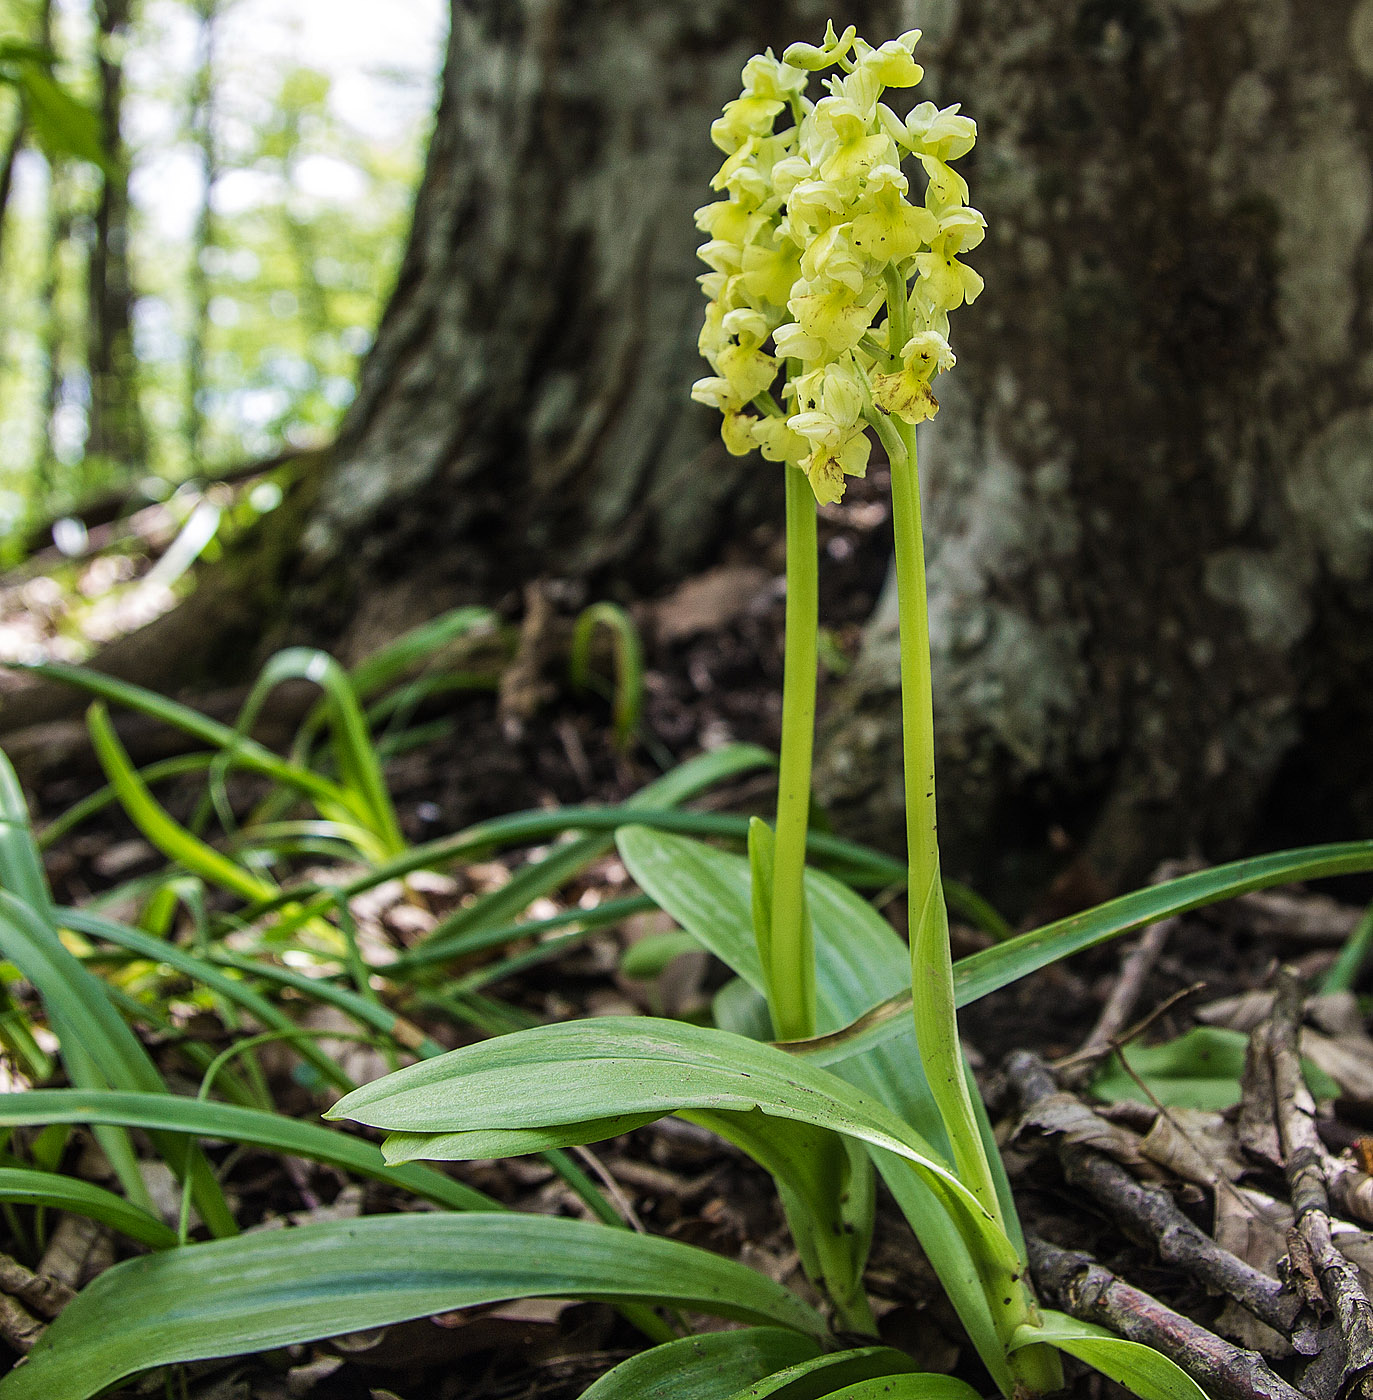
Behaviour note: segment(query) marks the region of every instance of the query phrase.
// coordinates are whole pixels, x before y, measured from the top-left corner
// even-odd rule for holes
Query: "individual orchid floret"
[[[848,25],[842,35],[836,35],[832,20],[827,25],[824,43],[818,47],[804,43],[794,43],[784,51],[784,63],[808,71],[820,71],[843,61],[857,38],[856,26]]]
[[[747,61],[742,73],[744,95],[757,99],[776,100],[788,104],[804,93],[808,76],[804,69],[776,59],[770,48],[761,55],[756,55]]]
[[[911,337],[901,352],[901,368],[894,372],[874,375],[872,383],[873,402],[882,411],[899,417],[908,423],[916,424],[932,417],[939,407],[930,387],[930,381],[935,374],[953,366],[956,357],[944,336],[933,330],[924,330]]]
[[[859,63],[862,70],[872,73],[879,83],[886,87],[901,88],[916,86],[922,81],[924,73],[922,66],[914,61],[913,54],[922,32],[916,28],[860,57]]]
[[[976,123],[970,118],[960,115],[960,103],[941,109],[929,102],[920,104],[911,111],[904,124],[904,136],[896,138],[918,155],[928,155],[944,162],[959,158],[972,149],[977,135]]]

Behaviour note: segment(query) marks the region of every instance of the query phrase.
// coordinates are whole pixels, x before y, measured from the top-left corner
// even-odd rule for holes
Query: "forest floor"
[[[1040,972],[967,1008],[960,1020],[968,1051],[1007,1143],[1007,1160],[1027,1229],[1067,1249],[1080,1249],[1193,1320],[1269,1353],[1290,1373],[1290,1342],[1239,1314],[1184,1261],[1168,1263],[1109,1200],[1088,1201],[1067,1157],[1085,1141],[1165,1193],[1187,1215],[1273,1279],[1288,1242],[1281,1171],[1245,1138],[1242,1109],[1258,1091],[1251,1067],[1242,1092],[1227,1033],[1248,1033],[1275,1018],[1274,973],[1280,962],[1318,980],[1356,924],[1360,910],[1319,893],[1262,893],[1175,920],[1138,942],[1106,946]],[[611,743],[607,705],[550,680],[537,705],[515,714],[486,692],[446,702],[447,733],[390,760],[385,771],[408,840],[423,841],[511,811],[622,801],[674,760],[736,740],[776,747],[779,719],[782,601],[780,543],[761,539],[754,550],[635,613],[647,646],[641,743],[624,755]],[[537,1301],[450,1314],[257,1357],[185,1368],[183,1394],[204,1400],[573,1400],[602,1371],[640,1346],[636,1332],[606,1304]],[[703,1129],[670,1118],[577,1154],[632,1226],[736,1257],[811,1297],[767,1175]],[[480,987],[516,1023],[620,1012],[704,1018],[724,973],[705,952],[684,953],[651,978],[627,976],[621,962],[633,944],[672,925],[652,912],[576,941],[567,952]],[[884,1200],[867,1278],[884,1339],[914,1354],[925,1369],[959,1374],[987,1395],[993,1390],[901,1215]],[[267,1228],[414,1207],[416,1203],[328,1168],[254,1151],[220,1149],[214,1155],[243,1227]],[[882,581],[884,553],[863,544],[886,520],[879,482],[824,518],[826,652],[837,671],[851,658]],[[1301,1046],[1334,1083],[1318,1126],[1330,1152],[1366,1151],[1373,1125],[1373,1046],[1349,997],[1313,1010]],[[117,809],[108,809],[47,852],[48,873],[59,901],[78,904],[163,862]],[[454,1174],[517,1210],[585,1215],[585,1204],[539,1159],[453,1165]],[[1124,1039],[1132,1066],[1097,1082],[1117,1100],[1103,1118],[1068,1096],[1036,1103],[1025,1064],[1006,1072],[1007,1056],[1024,1050],[1061,1067],[1060,1084],[1085,1089]],[[76,1288],[128,1250],[105,1228],[66,1223],[51,1267]],[[0,594],[0,627],[30,643],[57,635],[58,598],[28,577]],[[519,863],[502,857],[426,883],[424,918],[432,922],[472,894],[501,886]],[[577,903],[586,909],[633,892],[626,869],[611,855],[527,915],[535,919]],[[36,763],[30,795],[39,816],[56,814],[97,784],[93,766]],[[415,931],[413,904],[386,888],[354,911],[363,936],[403,947]],[[280,1110],[314,1117],[328,1102],[291,1074],[292,1059],[278,1048],[263,1059]],[[765,813],[772,791],[766,776],[711,791],[708,808]],[[171,1007],[173,1023],[215,1047],[235,1033],[198,1006]],[[474,1032],[440,1010],[419,1006],[407,1013],[443,1045],[463,1044]],[[331,1050],[359,1083],[389,1067],[377,1051],[340,1039]],[[176,1032],[146,1037],[174,1089],[196,1092],[177,1056]],[[958,926],[955,956],[986,946],[987,934]],[[80,1166],[98,1180],[103,1168],[87,1140]],[[1174,1045],[1171,1064],[1150,1059],[1146,1045]],[[328,1032],[328,1014],[313,1008],[301,1022]],[[1050,896],[1026,898],[1031,928]],[[104,573],[117,584],[132,577],[123,564]],[[1098,1381],[1083,1379],[1079,1394],[1099,1393]],[[883,910],[900,926],[900,901]]]

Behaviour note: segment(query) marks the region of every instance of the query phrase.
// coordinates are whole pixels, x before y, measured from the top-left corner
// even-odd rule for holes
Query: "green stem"
[[[895,568],[899,610],[904,771],[909,869],[908,889],[914,1013],[921,1064],[948,1135],[956,1173],[1004,1229],[1005,1223],[968,1087],[957,1028],[947,914],[940,877],[935,789],[933,703],[925,565],[914,426],[892,418],[904,450],[891,458]],[[1022,1323],[1038,1324],[1038,1314],[1022,1268],[1010,1271],[974,1251],[998,1332],[1007,1343]],[[1050,1348],[1031,1345],[1006,1357],[1019,1394],[1044,1394],[1062,1385],[1057,1360]]]
[[[891,463],[896,578],[900,621],[903,748],[909,873],[908,889],[914,1009],[922,1064],[948,1133],[957,1173],[998,1221],[1003,1218],[966,1082],[957,1031],[947,917],[940,878],[935,787],[933,700],[924,555],[914,426],[896,420],[906,453]]]
[[[815,498],[804,473],[790,464],[784,468],[786,491],[787,580],[782,724],[767,977],[775,1035],[786,1040],[815,1034],[815,975],[811,928],[805,911],[804,877],[816,701],[818,630],[818,570]]]

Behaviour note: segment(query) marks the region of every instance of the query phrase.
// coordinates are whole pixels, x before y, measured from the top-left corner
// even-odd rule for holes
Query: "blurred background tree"
[[[992,232],[975,259],[990,291],[958,325],[959,363],[924,441],[945,829],[955,873],[1042,874],[1073,852],[1078,883],[1138,877],[1162,856],[1355,834],[1373,825],[1373,585],[1373,242],[1369,85],[1373,78],[1373,0],[1334,0],[1314,10],[1289,0],[870,0],[866,3],[605,0],[593,6],[455,0],[437,117],[400,271],[334,447],[301,463],[284,505],[192,601],[103,664],[136,670],[247,655],[268,636],[324,639],[349,656],[452,602],[491,598],[524,578],[572,575],[611,595],[658,589],[710,560],[777,512],[777,470],[723,455],[710,414],[687,403],[700,315],[691,217],[718,157],[704,137],[748,53],[851,19],[874,38],[922,25],[927,97],[962,101],[983,131],[968,177]],[[405,195],[403,143],[386,146],[322,67],[231,64],[250,47],[231,27],[255,0],[147,0],[138,14],[105,0],[87,15],[58,6],[60,46],[74,77],[106,112],[122,98],[131,165],[134,372],[112,399],[140,406],[150,474],[163,480],[322,439],[352,392],[351,366],[390,281]],[[118,227],[121,182],[60,161],[41,200],[10,211],[5,283],[26,293],[8,338],[2,430],[13,482],[41,482],[46,510],[126,466],[140,413],[111,413],[95,388],[104,364],[119,362],[121,273],[91,250],[100,219]],[[839,826],[861,838],[898,842],[894,649],[881,608],[854,675],[832,702],[820,783]],[[138,169],[159,142],[180,151],[182,225],[140,216]],[[134,55],[158,28],[185,36],[185,58],[133,81]],[[142,81],[177,118],[160,136],[130,134],[129,102]],[[311,192],[321,170],[351,170],[352,202]],[[108,312],[73,291],[102,285]]]

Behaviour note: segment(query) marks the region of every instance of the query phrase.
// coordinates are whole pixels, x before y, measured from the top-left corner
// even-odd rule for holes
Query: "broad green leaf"
[[[748,857],[751,923],[760,969],[767,966],[771,957],[771,929],[775,848],[775,835],[769,825],[758,817],[750,818],[748,829],[747,853]],[[763,986],[758,989],[766,993],[767,988]]]
[[[800,1361],[815,1357],[819,1350],[815,1341],[797,1332],[778,1328],[750,1328],[689,1336],[650,1349],[619,1363],[583,1392],[580,1400],[732,1400],[741,1387]]]
[[[1091,1085],[1093,1094],[1109,1101],[1130,1100],[1218,1112],[1238,1103],[1248,1038],[1240,1032],[1219,1027],[1199,1026],[1157,1046],[1129,1046],[1122,1052],[1131,1070],[1148,1086],[1146,1091],[1122,1065],[1120,1053],[1113,1054]],[[1317,1098],[1336,1098],[1340,1091],[1335,1081],[1308,1060],[1303,1060],[1303,1071],[1309,1087]]]
[[[875,1380],[887,1381],[916,1371],[916,1363],[905,1353],[882,1345],[848,1350],[803,1360],[760,1379],[735,1393],[730,1400],[825,1400],[843,1387]],[[960,1394],[948,1400],[972,1400]]]
[[[1208,1400],[1206,1392],[1173,1361],[1148,1346],[1121,1338],[1103,1328],[1052,1310],[1044,1310],[1042,1327],[1022,1327],[1011,1342],[1013,1349],[1037,1343],[1051,1345],[1077,1358],[1131,1391],[1143,1400]]]
[[[0,1382],[0,1400],[83,1400],[141,1370],[165,1364],[265,1350],[476,1305],[525,1297],[578,1297],[617,1302],[661,1304],[750,1322],[782,1325],[821,1339],[825,1334],[824,1320],[792,1293],[743,1265],[682,1243],[564,1218],[476,1213],[465,1215],[399,1215],[313,1225],[169,1251],[117,1265],[88,1286],[48,1330],[25,1363]]]
[[[383,1144],[383,1159],[392,1164],[419,1161],[470,1161],[527,1155],[558,1148],[608,1140],[658,1120],[662,1115],[656,1112],[602,1116],[566,1123],[524,1128],[473,1129],[439,1133],[397,1131],[389,1133]]]
[[[423,1165],[388,1167],[375,1144],[315,1124],[251,1108],[161,1093],[62,1089],[0,1094],[0,1128],[58,1123],[104,1124],[252,1144],[283,1154],[311,1159],[392,1184],[460,1212],[491,1208],[491,1201],[483,1194]]]
[[[957,1023],[953,991],[948,917],[937,862],[911,921],[910,950],[914,1032],[924,1075],[950,1144],[950,1153],[956,1172],[994,1215],[1000,1216],[1001,1206],[994,1188],[989,1157],[976,1120]]]
[[[473,1045],[404,1069],[346,1095],[326,1116],[352,1119],[391,1131],[444,1134],[459,1131],[531,1128],[591,1121],[607,1114],[672,1113],[687,1109],[763,1114],[821,1127],[885,1149],[908,1162],[956,1218],[973,1248],[996,1264],[1016,1269],[1016,1251],[999,1227],[914,1130],[884,1106],[828,1072],[810,1067],[777,1049],[710,1028],[651,1018],[605,1018],[538,1027]]]
[[[817,963],[817,1023],[821,1032],[839,1032],[885,998],[905,997],[889,1035],[858,1056],[835,1055],[835,1072],[897,1113],[947,1160],[948,1138],[920,1067],[910,1003],[910,966],[907,946],[873,908],[841,882],[811,869],[807,874],[807,904],[813,922]],[[746,861],[696,841],[638,826],[622,829],[618,839],[621,855],[636,881],[761,997],[762,971],[750,932],[752,913],[749,869]],[[977,1267],[963,1238],[927,1187],[897,1159],[877,1149],[873,1158],[933,1264],[984,1362],[1008,1394],[1013,1384]],[[998,1155],[991,1156],[1007,1231],[1019,1248],[1019,1225]]]
[[[952,1376],[933,1373],[918,1374],[876,1378],[850,1385],[829,1393],[825,1400],[972,1400],[979,1395],[968,1383]]]
[[[177,1233],[145,1210],[108,1191],[80,1180],[52,1172],[15,1168],[0,1168],[0,1201],[18,1204],[37,1205],[72,1213],[106,1224],[130,1238],[157,1249],[177,1245]]]

